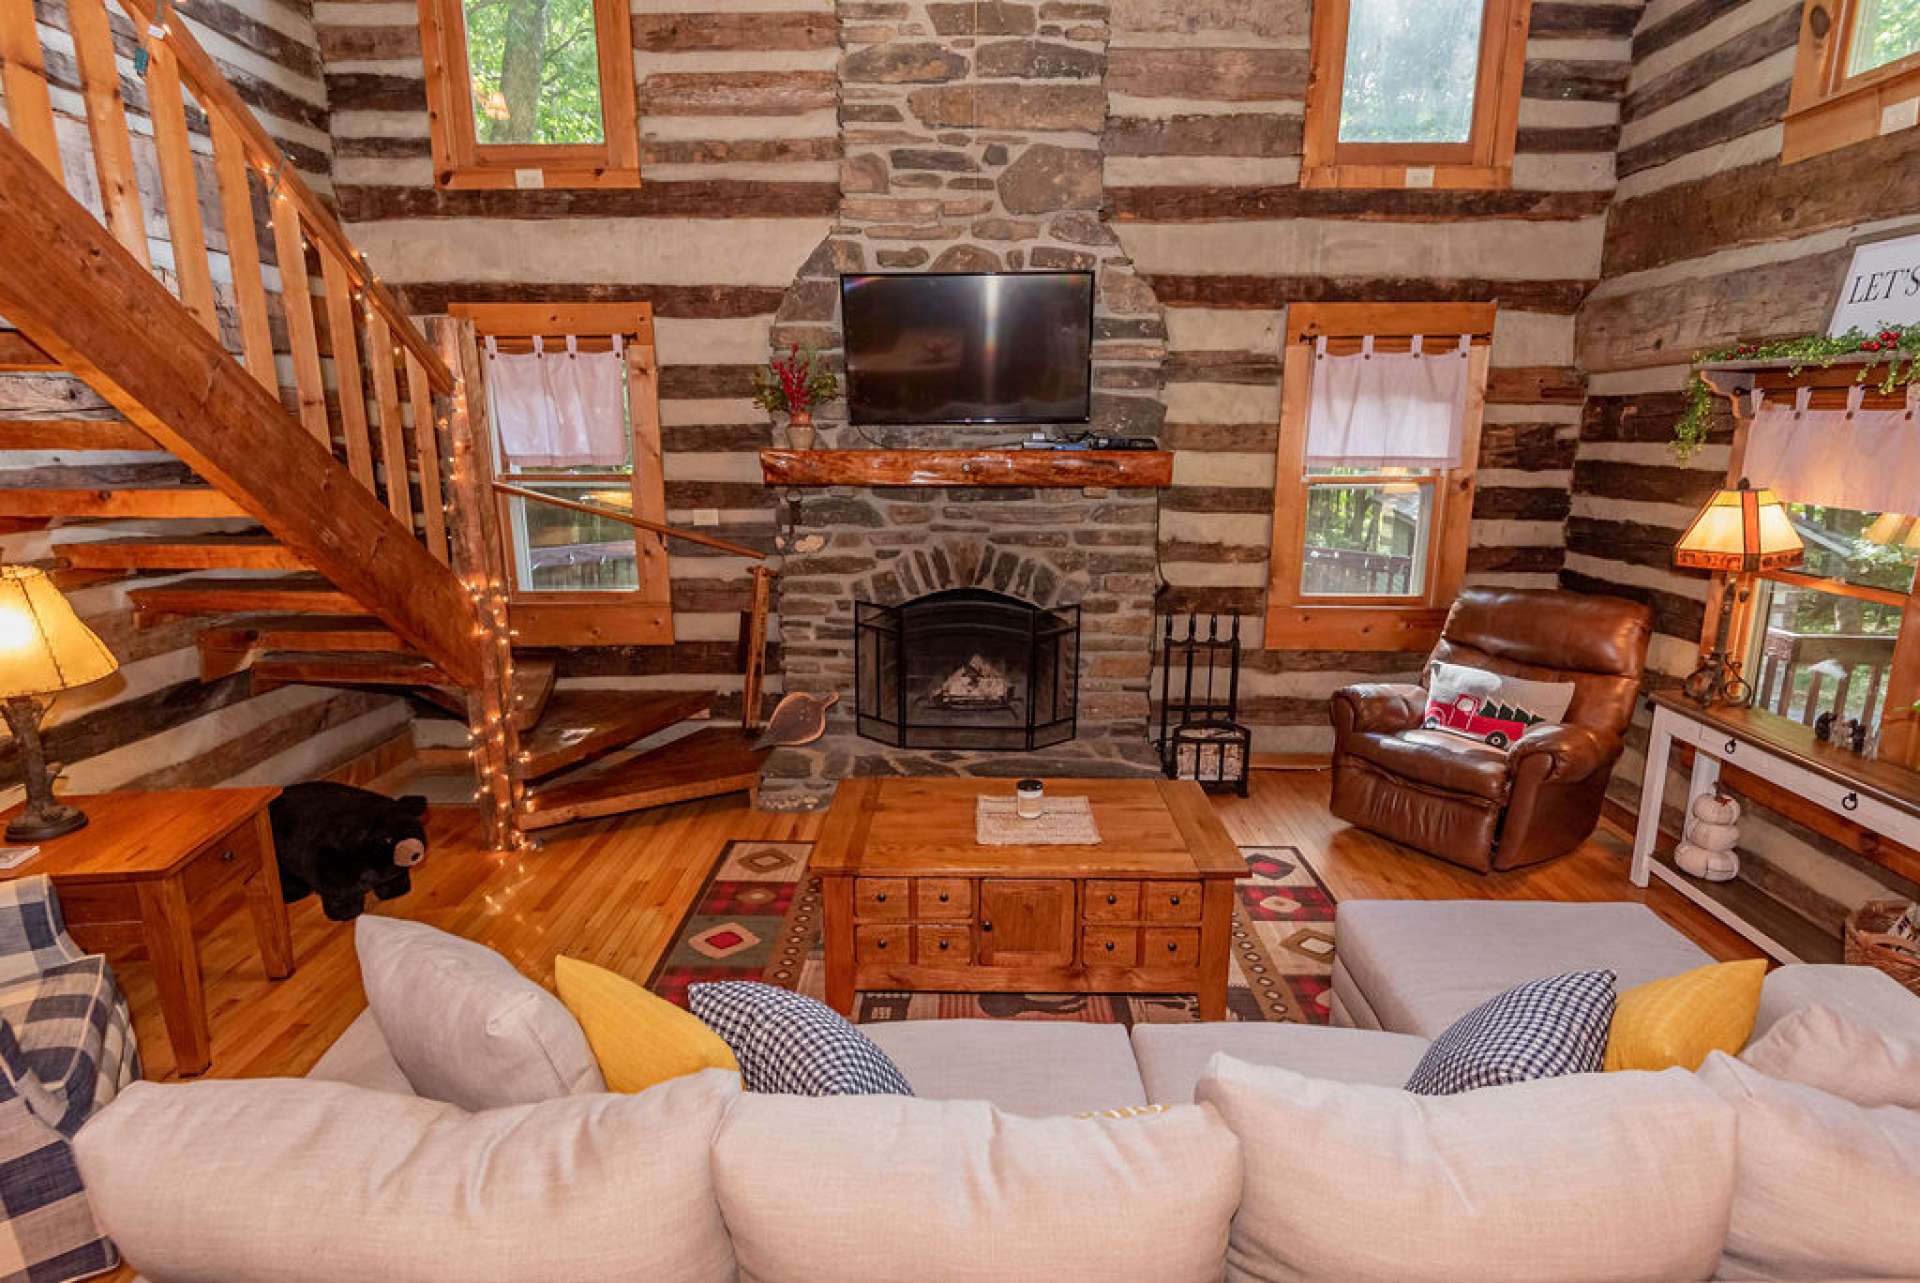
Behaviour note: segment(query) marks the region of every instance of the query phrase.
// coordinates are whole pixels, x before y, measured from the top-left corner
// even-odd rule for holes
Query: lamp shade
[[[1920,518],[1902,514],[1889,512],[1879,515],[1860,536],[1871,542],[1887,546],[1920,550]]]
[[[103,642],[80,619],[43,570],[34,567],[0,566],[0,698],[49,694],[94,682],[118,670],[118,662]]]
[[[1776,569],[1799,563],[1805,548],[1793,526],[1788,511],[1770,489],[1755,489],[1744,477],[1737,487],[1721,489],[1704,506],[1686,530],[1675,549],[1676,566],[1745,573]]]

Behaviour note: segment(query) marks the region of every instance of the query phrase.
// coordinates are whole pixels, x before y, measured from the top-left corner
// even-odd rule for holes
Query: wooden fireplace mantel
[[[1172,453],[1164,451],[927,450],[813,450],[767,449],[760,452],[764,478],[770,486],[962,486],[1050,488],[1148,488],[1169,486],[1172,479]]]

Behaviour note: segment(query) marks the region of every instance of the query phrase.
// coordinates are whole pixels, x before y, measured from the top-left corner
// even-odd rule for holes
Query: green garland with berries
[[[1920,326],[1883,325],[1877,332],[1853,329],[1840,336],[1812,335],[1754,343],[1741,343],[1695,354],[1696,365],[1726,360],[1791,360],[1790,376],[1808,367],[1831,367],[1839,358],[1864,353],[1874,358],[1860,367],[1856,380],[1866,382],[1879,371],[1878,389],[1884,394],[1920,379]],[[1672,450],[1683,463],[1705,442],[1711,425],[1715,393],[1697,372],[1689,379],[1684,410],[1676,424]]]

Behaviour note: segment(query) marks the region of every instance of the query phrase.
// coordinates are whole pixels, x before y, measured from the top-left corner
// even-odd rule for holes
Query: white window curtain
[[[1810,409],[1811,389],[1799,388],[1792,399],[1765,398],[1757,389],[1743,470],[1757,485],[1771,487],[1784,502],[1814,504],[1860,511],[1914,514],[1920,510],[1920,385],[1909,385],[1905,409],[1873,410],[1863,409],[1864,388],[1857,384],[1848,389],[1848,409]]]
[[[610,353],[580,352],[576,336],[567,336],[565,352],[548,352],[541,337],[534,337],[532,353],[518,354],[499,352],[495,338],[487,338],[488,384],[494,417],[509,467],[623,467],[628,461],[628,418],[624,401],[625,363],[623,337],[615,334]]]
[[[1343,355],[1329,353],[1324,336],[1317,341],[1312,375],[1305,461],[1310,466],[1453,468],[1460,466],[1468,385],[1469,336],[1462,335],[1456,349],[1430,354],[1424,351],[1422,337],[1414,336],[1409,353],[1376,352],[1373,336],[1364,338],[1361,352]]]

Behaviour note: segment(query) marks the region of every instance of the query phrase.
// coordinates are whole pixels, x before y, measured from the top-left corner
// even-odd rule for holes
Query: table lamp
[[[1699,512],[1675,547],[1675,566],[1726,572],[1734,577],[1722,595],[1714,648],[1683,684],[1684,693],[1704,707],[1719,703],[1747,704],[1752,698],[1752,688],[1741,674],[1741,663],[1728,654],[1730,628],[1735,605],[1750,599],[1754,574],[1800,563],[1805,549],[1787,510],[1770,489],[1757,489],[1743,477],[1736,487],[1719,489]]]
[[[52,782],[38,733],[45,710],[40,698],[94,682],[117,671],[117,661],[101,640],[80,620],[70,605],[41,568],[0,565],[0,708],[19,748],[25,775],[26,809],[5,828],[8,842],[33,842],[53,838],[82,827],[88,821],[80,810],[52,799]]]

